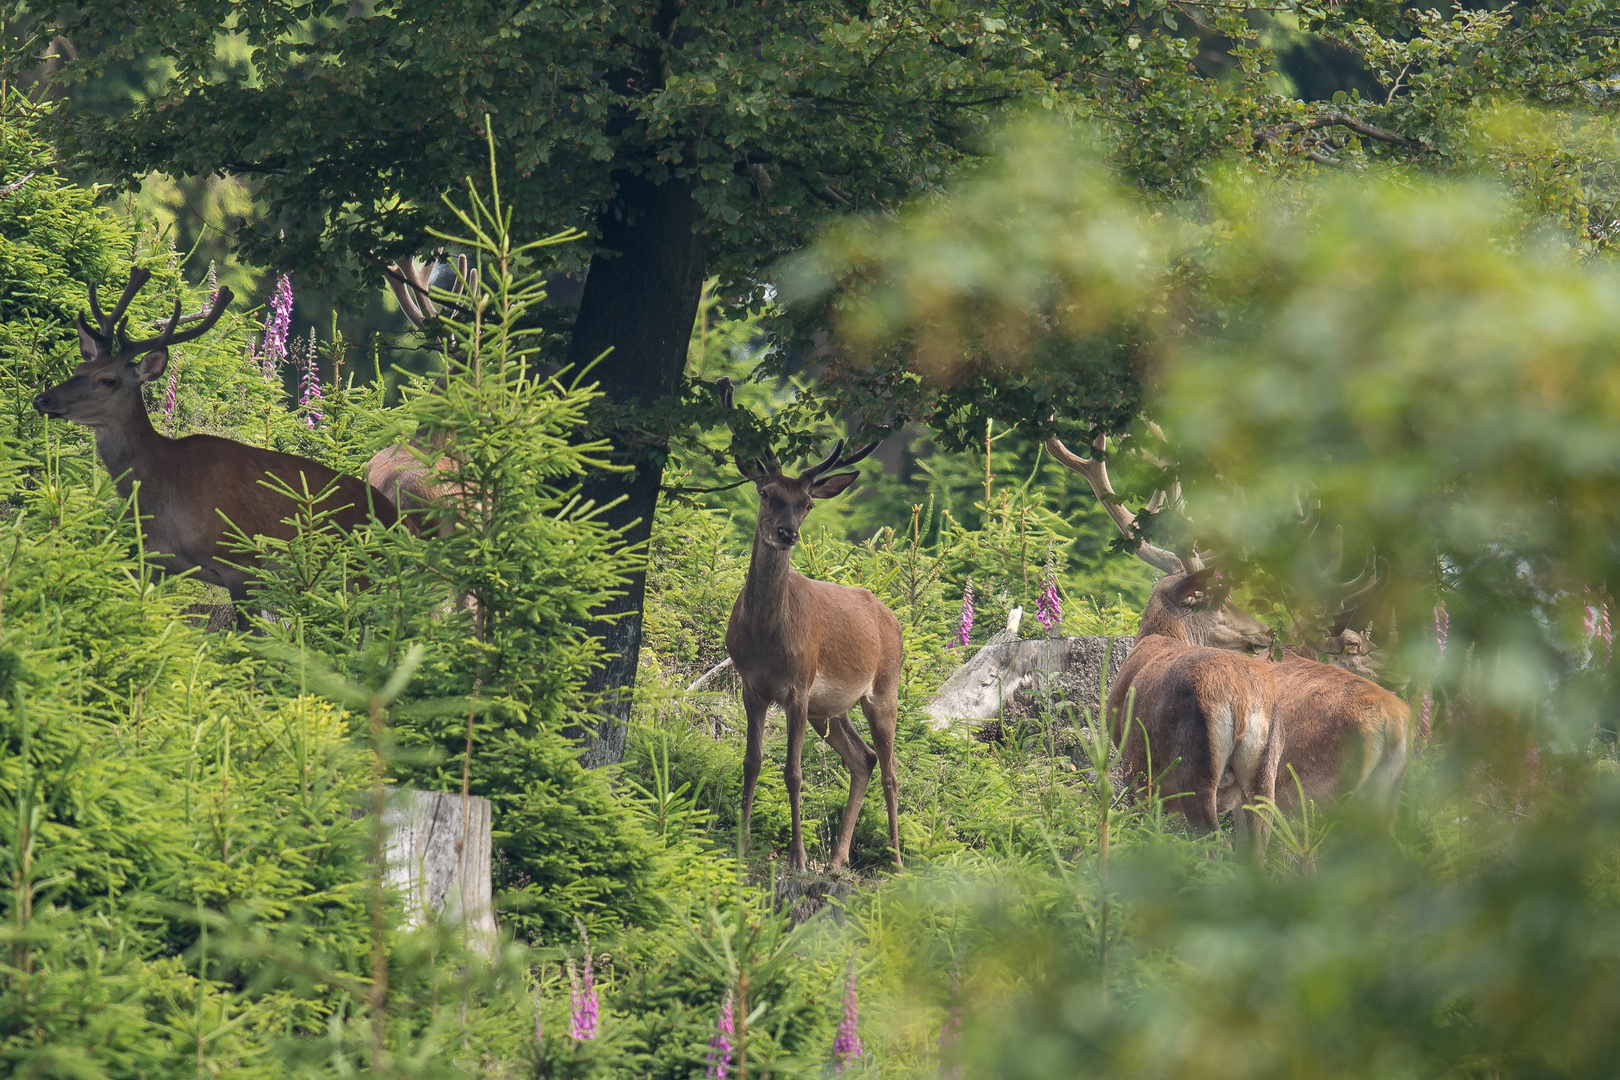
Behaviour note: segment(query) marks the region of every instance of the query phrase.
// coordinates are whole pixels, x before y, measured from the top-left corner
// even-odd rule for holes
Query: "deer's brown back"
[[[392,502],[357,478],[341,474],[318,462],[271,450],[249,446],[208,435],[194,435],[175,441],[165,448],[163,467],[152,471],[156,479],[143,483],[143,514],[149,497],[162,498],[167,515],[202,533],[214,533],[221,543],[228,528],[220,518],[221,513],[244,533],[289,538],[296,530],[284,520],[294,516],[296,504],[265,486],[271,475],[298,493],[307,489],[314,496],[336,480],[336,491],[320,507],[341,506],[332,519],[342,528],[351,529],[368,521],[372,507],[382,524],[392,524],[396,516]]]
[[[1279,803],[1289,807],[1298,803],[1298,794],[1287,767],[1292,765],[1307,798],[1330,803],[1339,793],[1352,789],[1368,764],[1366,756],[1406,742],[1410,708],[1400,698],[1370,680],[1330,664],[1287,654],[1269,665],[1278,690],[1277,716],[1287,732],[1282,767],[1278,777],[1277,796]]]

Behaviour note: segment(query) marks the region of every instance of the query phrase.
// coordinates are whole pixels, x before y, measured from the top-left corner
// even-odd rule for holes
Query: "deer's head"
[[[1194,645],[1254,652],[1270,647],[1273,633],[1266,625],[1232,604],[1226,589],[1221,586],[1218,569],[1206,568],[1194,572],[1168,575],[1156,584],[1143,612],[1140,631],[1141,635],[1158,634]]]
[[[768,452],[765,457],[749,459],[739,454],[735,460],[739,469],[746,478],[753,481],[760,496],[760,505],[755,535],[767,545],[782,551],[789,551],[799,540],[801,524],[818,499],[830,498],[844,492],[859,476],[854,472],[833,473],[834,469],[855,464],[871,454],[879,444],[874,441],[847,457],[843,455],[845,441],[840,439],[828,457],[795,477],[785,475],[774,455]]]
[[[170,346],[191,340],[207,332],[217,321],[234,295],[222,287],[207,312],[182,318],[180,301],[176,301],[173,315],[161,333],[151,338],[130,341],[124,316],[130,302],[151,276],[145,268],[135,268],[118,304],[110,314],[101,312],[94,283],[89,287],[89,302],[97,328],[91,329],[82,313],[77,321],[82,360],[69,379],[33,398],[35,410],[48,417],[63,418],[94,428],[115,426],[125,421],[135,409],[144,410],[140,385],[158,379],[166,372]],[[196,323],[184,331],[177,330],[183,320]]]

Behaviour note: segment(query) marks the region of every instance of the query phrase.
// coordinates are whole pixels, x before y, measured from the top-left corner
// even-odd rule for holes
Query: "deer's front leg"
[[[790,804],[792,831],[789,864],[794,871],[807,870],[807,858],[802,838],[801,823],[802,749],[808,723],[808,702],[805,697],[795,695],[785,707],[788,740],[786,757],[785,778]]]
[[[743,802],[741,812],[739,850],[741,854],[746,854],[748,848],[751,816],[756,787],[761,765],[766,714],[770,701],[759,696],[745,683],[742,694],[747,726],[744,772]]]

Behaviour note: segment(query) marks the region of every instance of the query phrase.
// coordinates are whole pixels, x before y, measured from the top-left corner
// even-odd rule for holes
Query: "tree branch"
[[[1333,126],[1342,126],[1367,138],[1415,149],[1423,149],[1423,144],[1416,140],[1375,127],[1343,113],[1329,113],[1303,121],[1292,121],[1256,132],[1256,144],[1280,141],[1279,136],[1286,133],[1298,133]]]

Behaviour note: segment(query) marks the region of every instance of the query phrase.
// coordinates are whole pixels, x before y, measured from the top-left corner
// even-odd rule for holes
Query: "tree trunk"
[[[693,229],[702,216],[689,181],[669,179],[659,185],[636,175],[617,174],[617,198],[599,217],[600,249],[592,258],[570,344],[569,361],[577,370],[611,349],[591,373],[620,416],[610,434],[616,463],[633,467],[633,471],[588,477],[582,493],[601,506],[623,497],[623,501],[602,515],[607,524],[625,529],[626,545],[639,551],[649,537],[668,452],[669,431],[665,419],[644,411],[679,392],[704,277],[707,238]],[[602,638],[610,658],[587,682],[587,691],[602,694],[602,716],[594,731],[575,731],[588,745],[582,763],[592,767],[621,761],[640,645],[645,584],[645,566],[639,562],[622,597],[602,608],[590,632]]]

